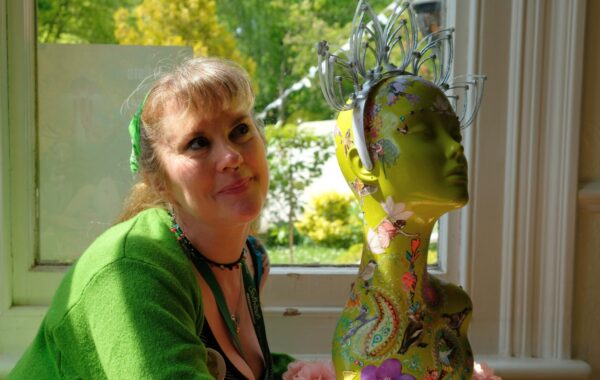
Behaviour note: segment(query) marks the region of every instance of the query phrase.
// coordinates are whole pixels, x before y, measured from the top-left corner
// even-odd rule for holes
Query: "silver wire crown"
[[[347,50],[342,50],[338,55],[330,53],[328,41],[318,42],[318,70],[322,91],[326,101],[334,109],[338,111],[354,109],[353,127],[356,146],[362,161],[367,170],[371,170],[373,166],[367,150],[362,121],[365,102],[370,89],[381,80],[398,75],[412,75],[419,76],[425,67],[431,71],[429,80],[446,94],[463,128],[471,124],[481,104],[485,75],[467,75],[449,79],[453,61],[453,51],[452,36],[455,28],[443,29],[429,34],[418,41],[417,21],[412,6],[407,2],[395,4],[390,14],[377,16],[367,0],[359,0],[353,21]]]

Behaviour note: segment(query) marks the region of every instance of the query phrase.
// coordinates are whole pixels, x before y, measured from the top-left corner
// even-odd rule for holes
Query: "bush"
[[[351,195],[343,195],[336,192],[326,192],[312,198],[301,220],[295,225],[299,232],[311,239],[314,243],[332,247],[346,248],[362,241],[362,222],[359,216],[360,212],[355,200]]]
[[[266,233],[262,234],[261,238],[267,246],[271,247],[276,246],[288,246],[289,242],[289,234],[288,223],[284,222],[279,222],[269,227]],[[294,228],[294,241],[295,245],[302,244],[304,238],[300,234],[297,228]]]

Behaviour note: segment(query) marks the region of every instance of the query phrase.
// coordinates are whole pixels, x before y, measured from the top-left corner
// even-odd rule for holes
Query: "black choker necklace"
[[[245,246],[242,250],[239,258],[232,262],[228,263],[220,263],[216,262],[205,256],[193,246],[193,245],[186,236],[178,223],[176,222],[174,214],[170,213],[172,223],[171,227],[171,231],[176,235],[177,239],[185,248],[188,253],[206,262],[211,266],[224,270],[225,269],[232,270],[238,268],[244,257],[246,250]]]

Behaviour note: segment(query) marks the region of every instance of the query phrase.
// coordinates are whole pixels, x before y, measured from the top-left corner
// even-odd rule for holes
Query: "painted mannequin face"
[[[461,144],[460,125],[445,95],[429,82],[415,76],[399,76],[384,80],[371,91],[365,107],[364,122],[367,144],[374,166],[370,176],[366,175],[362,180],[356,176],[358,160],[352,158],[353,139],[351,129],[352,118],[351,111],[341,113],[338,119],[338,128],[336,142],[338,160],[343,172],[360,195],[359,187],[364,195],[369,193],[376,197],[384,198],[391,195],[395,200],[434,208],[441,207],[443,212],[463,206],[468,201],[467,178],[467,165]]]

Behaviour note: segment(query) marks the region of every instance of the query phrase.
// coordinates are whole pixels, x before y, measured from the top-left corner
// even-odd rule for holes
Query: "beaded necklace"
[[[174,214],[171,214],[171,219],[172,223],[171,230],[176,236],[178,241],[182,244],[197,257],[206,262],[211,266],[221,269],[225,269],[232,270],[238,268],[243,259],[246,252],[246,247],[243,248],[240,254],[239,258],[232,262],[228,263],[219,263],[205,256],[193,246],[176,220]]]

